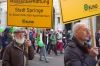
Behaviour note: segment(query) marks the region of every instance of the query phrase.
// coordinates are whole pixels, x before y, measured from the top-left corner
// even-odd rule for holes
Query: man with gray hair
[[[73,27],[72,32],[73,30],[73,37],[71,41],[69,43],[65,50],[64,57],[64,62],[65,66],[96,66],[97,61],[95,60],[97,59],[95,59],[98,54],[98,48],[97,47],[93,47],[93,49],[91,46],[91,48],[87,46],[87,43],[86,42],[91,35],[90,36],[90,32],[86,24],[82,23],[76,23]]]

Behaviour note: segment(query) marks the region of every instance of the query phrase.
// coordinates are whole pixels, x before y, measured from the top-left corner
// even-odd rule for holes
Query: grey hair
[[[73,36],[76,36],[76,31],[83,26],[86,26],[88,29],[88,26],[84,23],[79,22],[79,23],[74,24],[72,28]]]

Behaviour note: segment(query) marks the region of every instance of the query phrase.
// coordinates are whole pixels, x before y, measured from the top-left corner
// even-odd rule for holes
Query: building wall
[[[96,18],[97,22],[96,26],[97,24],[96,28],[98,28],[96,30],[100,29],[100,16],[97,16],[97,20]]]
[[[0,3],[8,1],[6,0],[0,0]]]
[[[53,0],[53,4],[55,11],[55,30],[57,31],[58,30],[62,30],[60,31],[64,30],[64,26],[65,28],[64,23],[63,25],[60,17],[61,16],[60,12],[60,9],[59,0]]]
[[[3,2],[1,3],[0,4],[0,23],[1,21],[0,26],[5,27],[7,26],[7,2]]]

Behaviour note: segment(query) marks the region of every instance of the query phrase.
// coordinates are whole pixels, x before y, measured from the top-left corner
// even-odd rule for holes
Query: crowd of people
[[[94,58],[98,57],[98,61],[100,57],[100,52],[98,52],[100,45],[100,30],[97,31],[96,36],[96,43],[97,47],[92,47],[91,40],[91,34],[89,28],[85,25],[87,24],[80,23],[76,23],[73,27],[72,32],[70,31],[64,31],[66,30],[61,31],[61,30],[56,31],[52,29],[37,29],[31,28],[33,29],[19,28],[15,29],[14,32],[10,32],[10,28],[7,27],[3,33],[0,33],[0,52],[1,50],[0,54],[0,58],[2,61],[2,66],[27,66],[28,62],[27,60],[31,60],[34,59],[34,55],[37,54],[41,55],[40,56],[39,60],[42,61],[44,60],[46,63],[50,62],[48,58],[46,57],[49,55],[53,55],[58,56],[64,54],[64,62],[65,66],[96,66],[97,60]],[[97,62],[99,63],[99,61]]]
[[[41,61],[45,60],[46,64],[47,63],[50,61],[47,59],[47,55],[52,55],[53,53],[57,56],[61,55],[59,54],[64,54],[64,49],[67,45],[66,36],[65,31],[59,31],[61,30],[55,31],[53,29],[49,30],[51,29],[48,30],[44,29],[37,29],[31,28],[33,29],[19,28],[18,26],[18,28],[13,31],[15,32],[10,32],[10,28],[8,27],[3,31],[5,32],[0,33],[0,48],[1,50],[0,55],[0,59],[4,61],[2,61],[3,66],[7,66],[6,64],[10,65],[8,62],[10,61],[11,63],[11,66],[15,66],[19,66],[21,65],[18,65],[19,64],[23,64],[22,63],[23,61],[28,59],[32,59],[36,53],[40,55],[40,56],[39,60]],[[16,63],[13,62],[14,58],[15,59],[17,60],[17,64],[17,65],[16,64]],[[27,50],[26,46],[28,43],[29,47],[28,47],[29,49]],[[21,59],[25,59],[24,60],[18,61],[19,60]],[[11,58],[9,55],[9,54],[12,56]],[[66,35],[69,36],[70,36],[70,34]],[[23,54],[24,58],[22,57]],[[42,57],[43,55],[44,57],[44,58]],[[29,56],[28,54],[29,52]],[[22,66],[24,65],[22,65],[20,66]],[[22,52],[22,55],[21,54]]]
[[[64,49],[67,45],[67,41],[70,40],[70,36],[71,38],[70,34],[66,35],[65,31],[59,31],[61,30],[55,31],[53,29],[49,30],[44,30],[46,29],[42,30],[37,30],[36,32],[33,30],[31,30],[30,35],[29,33],[30,39],[32,42],[34,49],[34,51],[35,49],[37,53],[39,53],[39,49],[40,47],[45,46],[45,47],[47,54],[51,54],[51,51],[54,51],[55,55],[58,55],[59,51],[61,55],[62,54],[63,54]],[[68,37],[68,38],[65,37],[69,36]],[[33,36],[33,37],[32,38],[32,36]],[[69,40],[66,40],[67,39]],[[40,41],[42,42],[39,42]],[[43,44],[44,44],[45,45],[43,45]]]

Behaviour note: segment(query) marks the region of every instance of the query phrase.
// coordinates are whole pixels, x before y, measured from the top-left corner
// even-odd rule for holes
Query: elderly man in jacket
[[[98,54],[98,48],[94,47],[92,48],[91,46],[91,48],[87,46],[89,44],[86,44],[86,42],[90,36],[90,32],[86,24],[82,23],[76,23],[73,27],[73,37],[71,41],[69,43],[65,50],[64,58],[64,62],[65,66],[96,66],[97,61],[95,60],[97,59],[95,59]]]
[[[26,40],[25,38],[25,34],[23,29],[19,28],[15,30],[14,36],[14,40],[11,42],[10,43],[6,48],[4,52],[2,62],[2,66],[27,66],[28,65],[27,62],[28,59],[31,60],[34,58],[34,51],[32,47],[31,42],[30,40]]]

